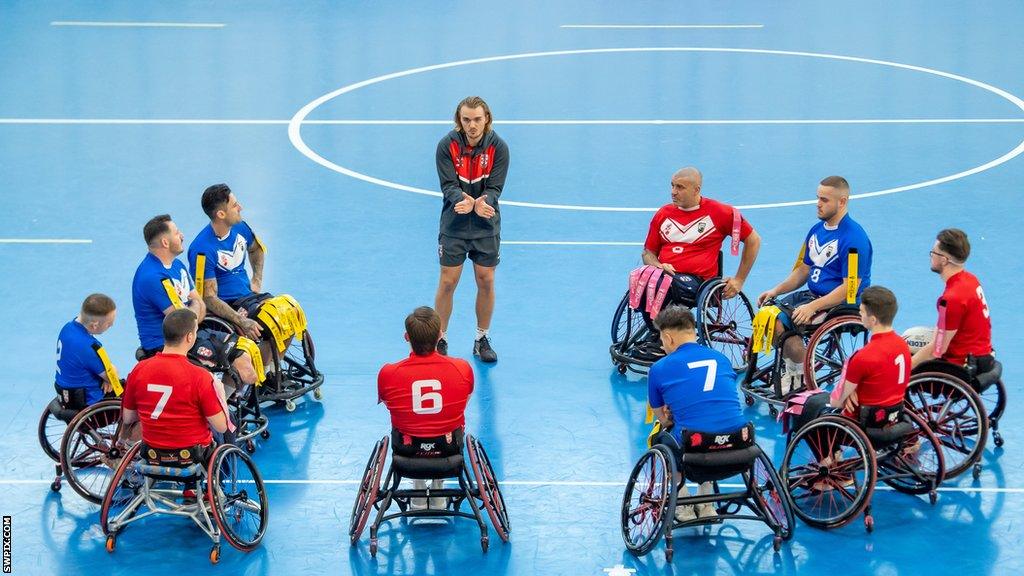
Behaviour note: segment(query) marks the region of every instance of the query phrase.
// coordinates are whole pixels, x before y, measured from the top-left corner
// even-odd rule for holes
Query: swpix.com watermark
[[[12,570],[11,534],[11,516],[4,515],[3,518],[3,573],[11,573]]]

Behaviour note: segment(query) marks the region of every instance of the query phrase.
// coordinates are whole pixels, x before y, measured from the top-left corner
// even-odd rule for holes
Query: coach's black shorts
[[[456,267],[463,264],[467,256],[477,265],[487,267],[494,267],[498,265],[500,258],[500,236],[471,239],[465,239],[448,236],[441,234],[438,241],[438,252],[441,266]]]

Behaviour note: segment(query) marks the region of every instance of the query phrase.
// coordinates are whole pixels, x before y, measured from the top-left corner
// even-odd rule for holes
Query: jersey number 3
[[[439,391],[441,390],[441,381],[434,379],[429,380],[420,380],[412,382],[412,396],[413,412],[417,414],[427,415],[440,413],[443,406],[443,398]]]

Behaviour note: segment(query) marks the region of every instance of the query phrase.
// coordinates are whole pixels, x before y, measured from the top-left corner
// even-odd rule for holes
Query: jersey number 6
[[[426,415],[440,413],[443,405],[443,398],[439,391],[441,390],[441,381],[434,379],[430,380],[420,380],[412,382],[412,391],[413,413]]]

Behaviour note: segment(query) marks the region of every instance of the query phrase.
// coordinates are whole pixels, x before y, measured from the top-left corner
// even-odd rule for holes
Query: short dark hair
[[[695,330],[695,319],[691,311],[688,307],[680,305],[672,305],[663,309],[657,316],[653,322],[658,330],[675,330],[688,331]]]
[[[169,223],[172,217],[168,214],[161,214],[150,219],[145,225],[143,231],[144,239],[147,245],[151,247],[156,238],[170,231]]]
[[[198,319],[195,313],[191,310],[187,308],[181,308],[172,311],[163,318],[162,328],[165,344],[174,345],[180,344],[188,334],[197,328]]]
[[[954,228],[948,228],[939,232],[936,238],[938,240],[940,248],[960,264],[965,263],[969,257],[971,248],[967,234],[962,230]]]
[[[848,191],[850,190],[850,186],[848,182],[844,177],[836,175],[829,176],[820,181],[820,185]]]
[[[206,188],[203,193],[201,202],[202,208],[208,217],[212,220],[216,211],[222,208],[227,203],[232,192],[228,185],[222,183],[212,185]]]
[[[80,311],[83,319],[97,319],[105,317],[116,309],[116,305],[113,299],[104,294],[98,293],[93,293],[86,297],[82,304]]]
[[[895,317],[898,310],[898,304],[895,294],[887,288],[877,285],[873,285],[864,289],[861,295],[861,302],[868,314],[873,316],[883,325],[888,326],[892,326]]]
[[[412,350],[417,355],[423,356],[431,354],[435,350],[441,331],[441,319],[435,310],[427,306],[422,306],[415,309],[405,320],[405,327]]]

